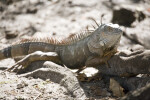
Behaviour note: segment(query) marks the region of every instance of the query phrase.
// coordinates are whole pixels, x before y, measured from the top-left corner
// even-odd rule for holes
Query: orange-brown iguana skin
[[[122,31],[117,24],[113,24],[109,23],[111,24],[103,24],[99,26],[96,30],[92,32],[89,31],[88,30],[86,34],[82,34],[74,36],[69,39],[63,40],[61,42],[57,42],[54,40],[49,40],[45,42],[33,42],[32,40],[28,42],[26,42],[19,44],[13,45],[4,49],[0,50],[0,60],[8,58],[14,58],[14,57],[27,55],[27,56],[15,64],[11,69],[19,65],[26,66],[30,63],[34,61],[41,60],[50,60],[56,63],[61,63],[72,69],[81,68],[84,66],[97,66],[103,63],[107,62],[107,61],[110,57],[116,53],[118,45],[120,41],[121,36],[123,32]]]

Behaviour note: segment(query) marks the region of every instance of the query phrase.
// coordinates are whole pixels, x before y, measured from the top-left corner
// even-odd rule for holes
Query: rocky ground
[[[127,50],[133,51],[139,49],[150,50],[150,0],[85,0],[72,1],[70,0],[0,0],[0,49],[16,43],[17,41],[31,37],[45,37],[66,38],[72,34],[76,34],[82,31],[88,26],[91,27],[92,25],[96,26],[94,22],[90,19],[95,19],[99,23],[118,23],[121,27],[124,32],[120,43],[118,51]],[[12,59],[8,59],[0,61],[0,99],[5,100],[41,100],[41,99],[46,100],[46,99],[63,100],[78,99],[72,96],[65,87],[56,82],[54,82],[49,79],[34,78],[30,77],[25,78],[25,77],[8,72],[4,72],[4,68],[5,69],[13,65],[16,62]],[[132,86],[128,86],[128,89],[120,85],[116,80],[122,80],[115,78],[109,78],[104,75],[105,79],[98,75],[92,79],[90,78],[83,79],[82,75],[78,77],[81,86],[86,94],[86,98],[92,100],[96,99],[101,100],[110,100],[121,99],[120,97],[125,96],[123,95],[129,96],[129,91],[132,91],[142,87],[149,83],[149,75],[141,75],[141,74],[137,77],[147,77],[146,81],[142,85]],[[111,87],[118,87],[120,93],[114,91]],[[136,81],[132,81],[130,78],[128,82],[135,85]],[[103,17],[101,20],[101,15]],[[140,84],[140,80],[136,79],[138,80]]]

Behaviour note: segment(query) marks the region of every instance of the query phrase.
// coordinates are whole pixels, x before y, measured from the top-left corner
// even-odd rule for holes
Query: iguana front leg
[[[26,68],[29,64],[35,61],[43,60],[47,61],[45,60],[50,61],[57,63],[58,64],[62,64],[59,58],[57,53],[55,52],[48,52],[44,53],[46,52],[37,51],[35,52],[30,54],[26,56],[22,59],[20,60],[11,67],[6,70],[16,72],[22,71],[21,70]]]
[[[88,58],[85,63],[85,66],[81,68],[76,72],[79,73],[87,67],[96,67],[101,65],[102,64],[106,64],[107,67],[110,68],[110,66],[108,62],[108,60],[118,51],[115,49],[112,50],[108,52],[106,52],[101,56],[92,56],[88,57]]]
[[[110,67],[108,63],[108,61],[117,51],[118,50],[114,49],[110,51],[105,53],[102,57],[100,56],[92,56],[88,58],[85,64],[87,67],[91,66],[92,67],[96,67],[102,64],[106,64],[109,68]]]
[[[76,72],[79,73],[87,67],[96,67],[102,64],[106,64],[109,68],[109,65],[107,61],[108,61],[110,57],[108,59],[108,55],[107,57],[102,57],[104,58],[97,56],[93,56],[89,57],[85,63],[85,66],[81,68]]]
[[[86,67],[96,67],[102,64],[107,64],[107,62],[110,58],[110,56],[101,57],[97,56],[91,56],[93,57],[89,57],[85,64]]]

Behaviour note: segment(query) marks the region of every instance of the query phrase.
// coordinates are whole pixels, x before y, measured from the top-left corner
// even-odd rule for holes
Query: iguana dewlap
[[[107,61],[116,51],[119,43],[120,41],[121,36],[123,32],[122,31],[117,24],[101,24],[96,30],[92,32],[88,31],[86,33],[73,36],[73,37],[63,40],[59,42],[56,40],[52,39],[48,39],[44,41],[39,41],[33,42],[32,40],[27,42],[22,43],[10,46],[1,50],[0,51],[0,60],[8,58],[14,58],[14,57],[26,55],[31,54],[30,57],[27,61],[31,61],[30,62],[38,60],[51,60],[54,62],[60,60],[62,64],[66,65],[68,68],[77,69],[75,68],[80,68],[84,66],[97,66],[102,63]],[[31,53],[33,53],[37,51],[48,52],[52,52],[52,55],[46,55],[44,52],[44,56],[40,56],[31,57],[31,56],[35,55]],[[36,55],[40,55],[41,54],[36,53]],[[41,58],[44,57],[46,58]],[[47,58],[49,57],[50,59]]]

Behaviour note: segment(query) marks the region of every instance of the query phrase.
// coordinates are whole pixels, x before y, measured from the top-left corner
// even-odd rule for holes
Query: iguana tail
[[[25,42],[27,43],[23,43],[19,44],[10,46],[1,50],[0,51],[0,60],[8,58],[14,58],[14,57],[27,55],[36,51],[51,52],[49,51],[54,52],[55,46],[47,43],[39,42]]]

